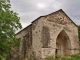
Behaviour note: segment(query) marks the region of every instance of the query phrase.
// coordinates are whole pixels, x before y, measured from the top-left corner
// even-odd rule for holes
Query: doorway
[[[56,43],[56,47],[55,54],[62,55],[62,56],[66,56],[70,54],[72,52],[70,51],[71,45],[70,40],[67,34],[63,29],[58,35],[57,38]]]

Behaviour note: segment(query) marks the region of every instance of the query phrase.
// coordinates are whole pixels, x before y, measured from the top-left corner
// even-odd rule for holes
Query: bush
[[[48,56],[48,57],[44,59],[46,60],[54,60],[54,57],[52,56]]]
[[[0,60],[5,60],[5,58],[4,57],[0,55]]]

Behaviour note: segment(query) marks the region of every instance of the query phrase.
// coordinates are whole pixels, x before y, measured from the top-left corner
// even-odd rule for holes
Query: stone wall
[[[18,33],[16,35],[17,38],[21,39],[21,46],[16,46],[13,48],[14,52],[12,54],[14,59],[15,58],[21,59],[28,58],[34,58],[36,60],[41,60],[46,57],[49,56],[54,55],[54,58],[56,53],[55,52],[57,48],[57,41],[61,43],[61,42],[57,40],[61,40],[62,42],[66,40],[66,42],[71,42],[69,43],[62,43],[62,45],[67,45],[68,48],[69,46],[69,49],[71,53],[71,54],[75,54],[79,52],[79,46],[78,41],[79,43],[78,36],[78,29],[76,25],[77,24],[74,24],[68,16],[61,10],[58,11],[42,17],[40,17],[36,20],[32,22],[32,24],[24,29]],[[60,33],[63,31],[65,33]],[[64,48],[66,46],[62,47]],[[65,53],[63,52],[62,52],[63,54]],[[63,36],[58,36],[61,35]]]
[[[32,54],[31,55],[32,52],[32,25],[29,26],[19,33],[16,34],[16,38],[19,38],[20,41],[21,39],[20,44],[21,45],[17,46],[18,45],[14,46],[13,50],[15,51],[12,53],[13,58],[18,59],[23,59],[27,57],[29,58],[33,57],[31,56]]]
[[[55,50],[56,50],[56,40],[58,36],[61,31],[64,30],[67,34],[70,40],[70,43],[71,43],[71,48],[70,49],[71,50],[71,54],[75,54],[79,52],[79,43],[78,43],[80,41],[78,40],[78,29],[77,26],[70,20],[70,18],[66,16],[66,14],[63,13],[63,11],[59,11],[51,14],[52,14],[48,15],[45,17],[45,20],[44,20],[44,26],[46,26],[48,29],[49,32],[48,33],[51,33],[49,34],[50,35],[50,37],[48,36],[50,39],[48,41],[50,41],[49,44],[48,44],[50,48],[45,48],[45,49],[43,49],[43,55],[44,57],[43,58],[45,58],[46,56],[49,56],[49,55],[55,55]],[[44,50],[46,51],[44,52]],[[47,34],[46,35],[47,36]],[[48,52],[49,51],[49,53]],[[47,39],[46,39],[47,40]],[[53,52],[52,52],[53,51]]]
[[[34,56],[37,60],[41,60],[42,56],[42,52],[41,52],[43,44],[42,43],[42,30],[44,17],[41,17],[40,19],[32,23],[32,37],[33,43],[32,41],[32,46],[33,50],[32,48],[34,55]]]

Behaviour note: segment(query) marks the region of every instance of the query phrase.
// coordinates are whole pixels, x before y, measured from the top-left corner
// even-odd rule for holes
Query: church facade
[[[17,46],[13,48],[14,52],[12,53],[13,57],[14,58],[18,58],[22,59],[27,58],[34,58],[36,60],[41,60],[48,56],[54,56],[54,58],[56,54],[63,56],[66,56],[79,53],[79,43],[78,34],[78,30],[77,26],[66,14],[62,9],[61,9],[57,11],[52,13],[45,16],[41,16],[32,22],[32,24],[31,24],[16,34],[16,37],[20,39],[21,41],[21,45],[19,46]]]

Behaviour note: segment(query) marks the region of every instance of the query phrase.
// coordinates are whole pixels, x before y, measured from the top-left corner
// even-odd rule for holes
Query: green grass
[[[67,57],[63,57],[59,55],[58,56],[57,54],[55,59],[54,56],[49,56],[43,60],[80,60],[80,52],[79,54],[73,55]],[[21,60],[34,60],[36,59],[32,59],[24,58],[26,59],[22,59]],[[17,59],[10,59],[13,60],[20,60],[21,59]]]
[[[49,56],[43,60],[80,60],[80,54],[75,54],[77,55],[73,55],[68,57],[64,57],[58,56],[55,58],[53,56]]]

